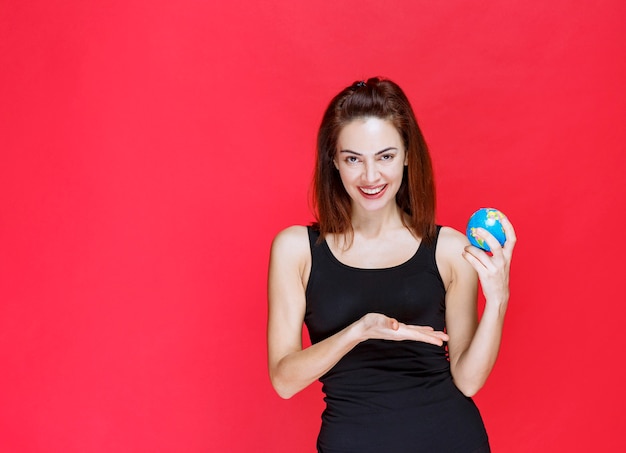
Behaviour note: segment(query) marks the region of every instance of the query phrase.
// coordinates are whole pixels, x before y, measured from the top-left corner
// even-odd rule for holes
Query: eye
[[[352,164],[358,163],[359,160],[358,157],[354,156],[347,156],[345,160],[347,163]]]
[[[393,154],[383,154],[380,159],[383,161],[391,161],[396,156]]]

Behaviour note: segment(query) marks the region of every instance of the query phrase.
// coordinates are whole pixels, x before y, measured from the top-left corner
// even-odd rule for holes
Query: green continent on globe
[[[477,237],[475,233],[476,229],[477,228],[472,227],[471,230],[471,234],[481,247],[484,247],[484,240],[481,238]]]

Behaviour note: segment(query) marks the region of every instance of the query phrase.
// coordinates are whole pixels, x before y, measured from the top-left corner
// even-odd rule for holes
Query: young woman
[[[388,80],[373,78],[345,88],[330,102],[319,129],[314,186],[317,223],[311,227],[294,226],[279,232],[272,245],[269,273],[268,359],[271,382],[280,396],[287,399],[318,379],[323,383],[326,404],[317,445],[319,453],[447,452],[462,453],[490,452],[487,435],[480,415],[471,398],[483,385],[496,362],[509,295],[509,269],[516,235],[508,219],[502,221],[508,239],[503,248],[485,229],[476,232],[491,248],[492,256],[470,245],[465,236],[452,228],[435,225],[435,194],[430,156],[409,102],[399,86]],[[479,323],[476,304],[479,279],[487,302]],[[312,346],[302,349],[301,337],[303,321],[309,330]]]

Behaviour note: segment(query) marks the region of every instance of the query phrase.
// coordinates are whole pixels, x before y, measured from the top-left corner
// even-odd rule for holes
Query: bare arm
[[[305,288],[310,266],[310,252],[307,232],[305,227],[291,227],[278,234],[273,243],[270,261],[268,287],[269,310],[267,335],[268,343],[268,364],[271,382],[278,394],[284,398],[289,398],[316,380],[330,370],[342,357],[359,343],[368,339],[412,340],[441,345],[449,338],[445,333],[435,331],[429,327],[405,325],[392,318],[371,312],[336,334],[303,350],[301,339],[306,303],[305,298]]]
[[[451,369],[455,384],[467,396],[473,396],[484,384],[495,364],[500,346],[504,321],[509,295],[509,271],[512,253],[516,240],[515,233],[511,224],[505,218],[503,222],[507,238],[505,246],[501,247],[493,237],[483,230],[478,232],[487,242],[494,253],[491,257],[478,248],[470,246],[465,236],[457,232],[450,234],[443,252],[449,269],[450,281],[446,297],[446,325],[450,339],[448,344]],[[480,322],[477,321],[476,297],[477,293],[477,275],[480,280],[486,303]]]

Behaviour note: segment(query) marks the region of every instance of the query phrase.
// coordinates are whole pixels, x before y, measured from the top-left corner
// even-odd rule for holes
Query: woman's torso
[[[321,378],[327,407],[323,414],[318,446],[319,451],[328,453],[369,452],[473,452],[482,445],[487,445],[487,437],[479,413],[471,399],[466,397],[453,385],[446,348],[419,342],[403,341],[369,340],[358,345]],[[308,228],[311,247],[311,263],[306,292],[306,307],[305,320],[312,342],[316,343],[336,333],[370,312],[382,313],[406,324],[430,326],[437,330],[445,329],[445,288],[435,260],[436,241],[432,244],[421,243],[412,257],[398,265],[386,268],[366,269],[349,266],[338,260],[325,242],[317,244],[318,232]]]

